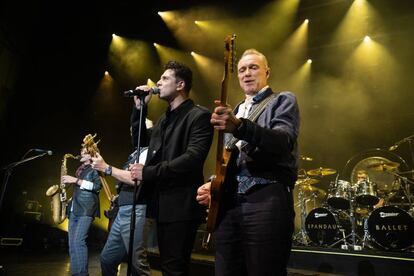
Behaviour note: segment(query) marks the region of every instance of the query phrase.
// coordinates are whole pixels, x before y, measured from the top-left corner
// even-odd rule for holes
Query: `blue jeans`
[[[76,216],[71,212],[69,216],[69,228],[68,232],[69,238],[69,251],[71,263],[71,271],[72,275],[88,275],[88,249],[86,243],[86,239],[88,235],[88,232],[94,218],[87,216]]]
[[[130,230],[130,221],[132,209],[132,205],[120,206],[118,213],[112,226],[107,240],[101,255],[101,263],[102,275],[106,276],[109,275],[117,275],[118,270],[118,266],[123,260],[128,253]],[[150,275],[150,269],[147,257],[144,240],[146,236],[146,230],[148,225],[146,223],[146,205],[136,205],[136,211],[135,209],[136,219],[133,248],[134,250],[132,260],[133,266],[132,270],[133,275]]]

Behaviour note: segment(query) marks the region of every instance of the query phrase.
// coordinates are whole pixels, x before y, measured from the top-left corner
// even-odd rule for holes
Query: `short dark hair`
[[[174,71],[176,77],[184,81],[185,83],[184,89],[187,93],[187,95],[190,91],[192,87],[192,73],[191,69],[187,66],[179,62],[175,61],[169,61],[164,67],[165,71],[169,69]]]

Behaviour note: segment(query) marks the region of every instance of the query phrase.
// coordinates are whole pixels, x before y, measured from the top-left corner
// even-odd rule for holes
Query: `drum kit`
[[[294,236],[294,242],[299,245],[313,246],[339,247],[343,249],[361,250],[365,248],[376,248],[386,250],[407,250],[414,245],[414,198],[413,193],[414,183],[412,176],[414,176],[414,170],[400,171],[401,167],[408,168],[404,160],[395,159],[393,162],[389,157],[379,156],[376,151],[374,156],[370,156],[356,162],[349,176],[349,181],[341,179],[335,169],[322,167],[315,169],[307,170],[301,169],[295,186],[298,191],[298,200],[296,205],[300,211],[300,229]],[[318,186],[326,176],[332,176],[337,174],[335,180],[331,181],[327,192]],[[316,204],[316,199],[324,198],[321,205]],[[307,208],[309,201],[314,203],[311,210]],[[360,179],[361,172],[366,175],[365,179]]]

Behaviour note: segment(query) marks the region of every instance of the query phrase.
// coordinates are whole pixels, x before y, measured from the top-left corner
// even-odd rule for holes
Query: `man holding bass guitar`
[[[102,156],[98,153],[93,159],[92,167],[99,171],[104,172],[106,176],[111,176],[118,180],[117,188],[118,194],[117,203],[118,211],[111,226],[109,234],[103,250],[101,253],[101,268],[103,276],[114,276],[118,274],[118,266],[124,260],[128,253],[130,232],[130,225],[135,181],[132,180],[129,167],[136,159],[138,153],[136,149],[128,158],[122,169],[117,168],[106,163]],[[132,267],[132,275],[150,275],[150,267],[147,259],[146,242],[147,235],[150,227],[151,221],[146,219],[146,209],[145,194],[140,194],[136,202],[135,211],[135,227],[133,244]],[[144,163],[146,159],[148,148],[144,146],[139,154],[139,162]],[[135,122],[136,113],[133,112],[131,116],[131,124]],[[132,144],[136,146],[136,136],[132,133]]]
[[[215,275],[261,275],[286,275],[294,227],[294,215],[292,191],[297,177],[297,141],[299,130],[299,111],[295,96],[290,92],[274,93],[268,85],[268,79],[270,72],[266,57],[255,49],[249,49],[244,52],[238,63],[238,77],[240,85],[245,94],[245,100],[237,106],[234,112],[225,102],[216,101],[217,106],[211,118],[211,123],[215,129],[228,133],[225,139],[226,148],[231,154],[222,186],[220,205],[214,231],[216,252]],[[200,204],[208,205],[211,199],[210,194],[211,183],[206,183],[198,189],[197,199]]]

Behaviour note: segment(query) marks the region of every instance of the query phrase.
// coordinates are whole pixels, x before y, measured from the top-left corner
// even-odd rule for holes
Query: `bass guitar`
[[[101,181],[105,194],[110,203],[110,207],[109,210],[104,210],[104,214],[108,219],[109,220],[108,225],[108,232],[109,232],[118,210],[117,198],[118,197],[113,195],[105,178],[105,175],[101,172],[99,172],[99,177]],[[84,137],[82,147],[87,148],[92,157],[96,157],[96,153],[99,152],[98,146],[97,145],[99,144],[100,140],[96,142],[94,140],[97,134],[96,133],[93,135],[89,134]]]
[[[208,213],[206,229],[209,234],[203,245],[207,247],[210,240],[211,233],[215,231],[218,212],[226,174],[227,166],[230,156],[230,152],[224,146],[224,131],[218,131],[218,136],[216,160],[215,176],[211,182],[211,188],[210,192],[211,198],[208,210]],[[226,37],[225,41],[224,64],[224,75],[221,84],[220,102],[222,106],[225,106],[227,102],[228,86],[230,75],[233,71],[234,63],[234,44],[236,36],[234,34]]]
[[[118,204],[118,195],[113,196],[115,195],[112,194],[108,184],[106,181],[105,177],[100,173],[99,177],[100,177],[106,196],[110,203],[110,206],[108,210],[104,210],[104,214],[107,219],[108,217],[108,226],[107,228],[108,232],[109,232],[118,212],[119,207]]]

